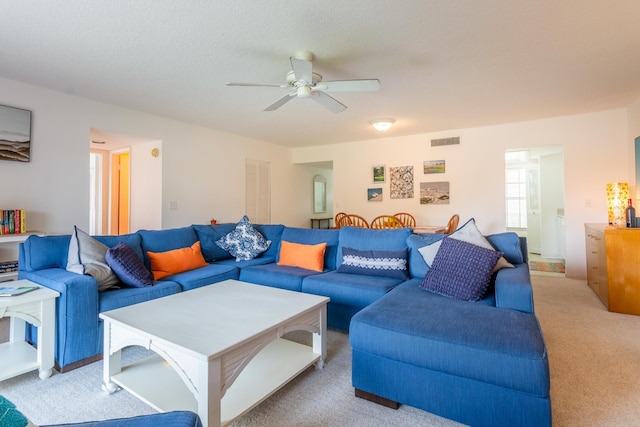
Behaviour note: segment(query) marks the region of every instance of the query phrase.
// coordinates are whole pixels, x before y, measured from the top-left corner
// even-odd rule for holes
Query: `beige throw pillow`
[[[478,229],[473,218],[472,218],[454,232],[446,237],[466,242],[481,247],[488,249],[495,250],[488,240],[484,237]],[[429,267],[431,267],[436,254],[440,247],[442,240],[440,240],[431,244],[418,249],[419,252]],[[503,267],[515,267],[502,256],[498,261],[493,271],[494,273]]]

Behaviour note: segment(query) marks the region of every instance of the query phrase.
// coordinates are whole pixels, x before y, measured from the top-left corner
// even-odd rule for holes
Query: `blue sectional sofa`
[[[392,406],[403,403],[472,425],[551,425],[549,374],[545,343],[534,312],[532,291],[526,256],[526,241],[512,232],[487,236],[487,240],[514,266],[497,271],[482,298],[476,302],[463,301],[420,289],[422,280],[430,269],[420,252],[423,248],[442,239],[443,235],[416,235],[409,229],[377,230],[348,227],[328,230],[295,228],[281,225],[253,225],[270,243],[267,250],[254,258],[238,261],[215,242],[235,229],[236,224],[196,225],[166,230],[143,230],[123,236],[93,236],[110,248],[123,241],[131,247],[147,267],[151,266],[148,254],[189,247],[198,241],[206,265],[153,280],[153,286],[99,290],[94,277],[66,271],[70,236],[30,236],[19,248],[19,276],[61,292],[57,302],[55,355],[56,367],[62,372],[102,358],[102,324],[98,317],[100,312],[232,279],[329,297],[328,326],[349,332],[353,355],[353,384],[358,396]],[[310,269],[284,263],[280,249],[283,241],[293,244],[324,246],[321,269]],[[353,259],[377,260],[381,255],[394,261],[380,270],[378,265],[352,263]],[[38,329],[30,328],[27,336],[34,341]]]

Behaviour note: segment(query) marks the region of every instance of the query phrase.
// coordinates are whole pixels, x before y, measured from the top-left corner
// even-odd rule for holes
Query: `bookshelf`
[[[0,235],[0,262],[13,261],[18,260],[18,247],[19,243],[24,242],[30,235],[43,235],[44,233],[37,231],[29,231],[25,233],[15,234],[4,234]],[[17,271],[13,272],[0,273],[0,282],[8,281],[17,279],[18,273]]]

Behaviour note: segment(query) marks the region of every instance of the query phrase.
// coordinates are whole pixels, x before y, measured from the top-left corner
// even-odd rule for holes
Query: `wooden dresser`
[[[588,283],[591,288],[611,312],[640,315],[640,228],[618,228],[604,224],[585,224],[585,233],[587,257],[587,277]]]

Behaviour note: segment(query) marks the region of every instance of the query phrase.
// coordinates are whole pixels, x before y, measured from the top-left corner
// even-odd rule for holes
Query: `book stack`
[[[0,235],[9,234],[19,234],[26,233],[27,229],[26,220],[26,211],[22,209],[11,209],[7,210],[0,210]]]
[[[5,273],[17,272],[18,270],[18,261],[16,260],[14,261],[0,261],[0,274]]]

